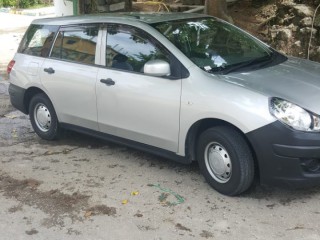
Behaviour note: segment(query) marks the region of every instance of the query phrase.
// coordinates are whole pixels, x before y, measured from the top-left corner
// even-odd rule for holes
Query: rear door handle
[[[115,84],[115,83],[112,79],[108,78],[109,79],[101,79],[100,82],[106,84],[108,86],[116,85]]]
[[[55,73],[55,70],[54,69],[50,67],[51,68],[44,68],[44,72],[48,72],[46,73],[51,74]]]

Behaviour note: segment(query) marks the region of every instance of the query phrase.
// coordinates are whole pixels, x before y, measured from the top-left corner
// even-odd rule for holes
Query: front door
[[[173,64],[173,57],[151,37],[143,31],[132,27],[128,27],[124,25],[109,25],[106,36],[106,67],[99,69],[96,88],[97,99],[98,119],[100,131],[149,145],[158,147],[175,152],[177,152],[178,146],[180,102],[181,88],[181,79],[177,76],[178,74],[173,68],[171,76],[165,77],[157,77],[144,74],[143,65],[150,60],[160,59]]]

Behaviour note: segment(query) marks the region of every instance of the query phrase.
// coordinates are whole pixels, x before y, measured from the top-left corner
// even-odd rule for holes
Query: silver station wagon
[[[66,128],[154,153],[184,163],[197,161],[207,182],[220,193],[232,196],[246,191],[257,178],[262,184],[302,186],[320,185],[320,64],[305,60],[284,56],[252,36],[232,25],[212,17],[196,14],[162,14],[120,13],[104,15],[68,17],[34,20],[28,29],[13,60],[9,64],[10,85],[9,89],[12,105],[29,116],[34,130],[43,139],[52,140],[58,137],[61,129]]]

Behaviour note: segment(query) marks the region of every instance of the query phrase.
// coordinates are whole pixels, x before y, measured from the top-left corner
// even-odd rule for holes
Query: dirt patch
[[[23,210],[22,205],[16,205],[18,206],[14,206],[8,209],[9,214],[10,213],[14,213],[20,211],[22,211]]]
[[[139,213],[137,213],[133,216],[140,218],[143,217],[143,214]]]
[[[215,237],[214,236],[212,233],[205,230],[204,229],[200,235],[202,237],[207,239]]]
[[[105,205],[96,205],[86,210],[86,214],[92,216],[98,215],[102,215],[115,216],[117,212],[115,207],[109,207]]]
[[[191,229],[186,227],[179,223],[178,223],[174,226],[178,229],[184,231],[192,232],[192,230]]]
[[[82,221],[83,219],[79,214],[83,209],[88,208],[88,201],[89,197],[76,192],[71,195],[62,193],[58,190],[53,190],[45,192],[39,191],[38,186],[42,183],[34,179],[21,180],[15,179],[11,177],[6,174],[2,173],[0,176],[0,188],[2,191],[4,196],[10,198],[14,198],[22,204],[30,206],[35,207],[50,215],[50,218],[44,221],[44,225],[48,227],[59,226],[64,226],[64,218],[70,218],[72,222],[77,221]]]
[[[52,151],[47,151],[42,155],[46,156],[51,155],[64,154],[68,154],[73,151],[77,149],[79,149],[79,147],[75,147],[77,148],[68,149],[64,149],[61,151],[54,152]]]
[[[38,233],[38,231],[34,229],[32,229],[29,231],[24,232],[28,235],[33,235]]]

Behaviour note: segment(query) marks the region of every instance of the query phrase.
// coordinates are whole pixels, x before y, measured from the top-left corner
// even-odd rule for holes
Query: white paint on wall
[[[55,13],[57,17],[62,16],[74,15],[73,14],[73,3],[72,1],[62,0],[54,0]]]

